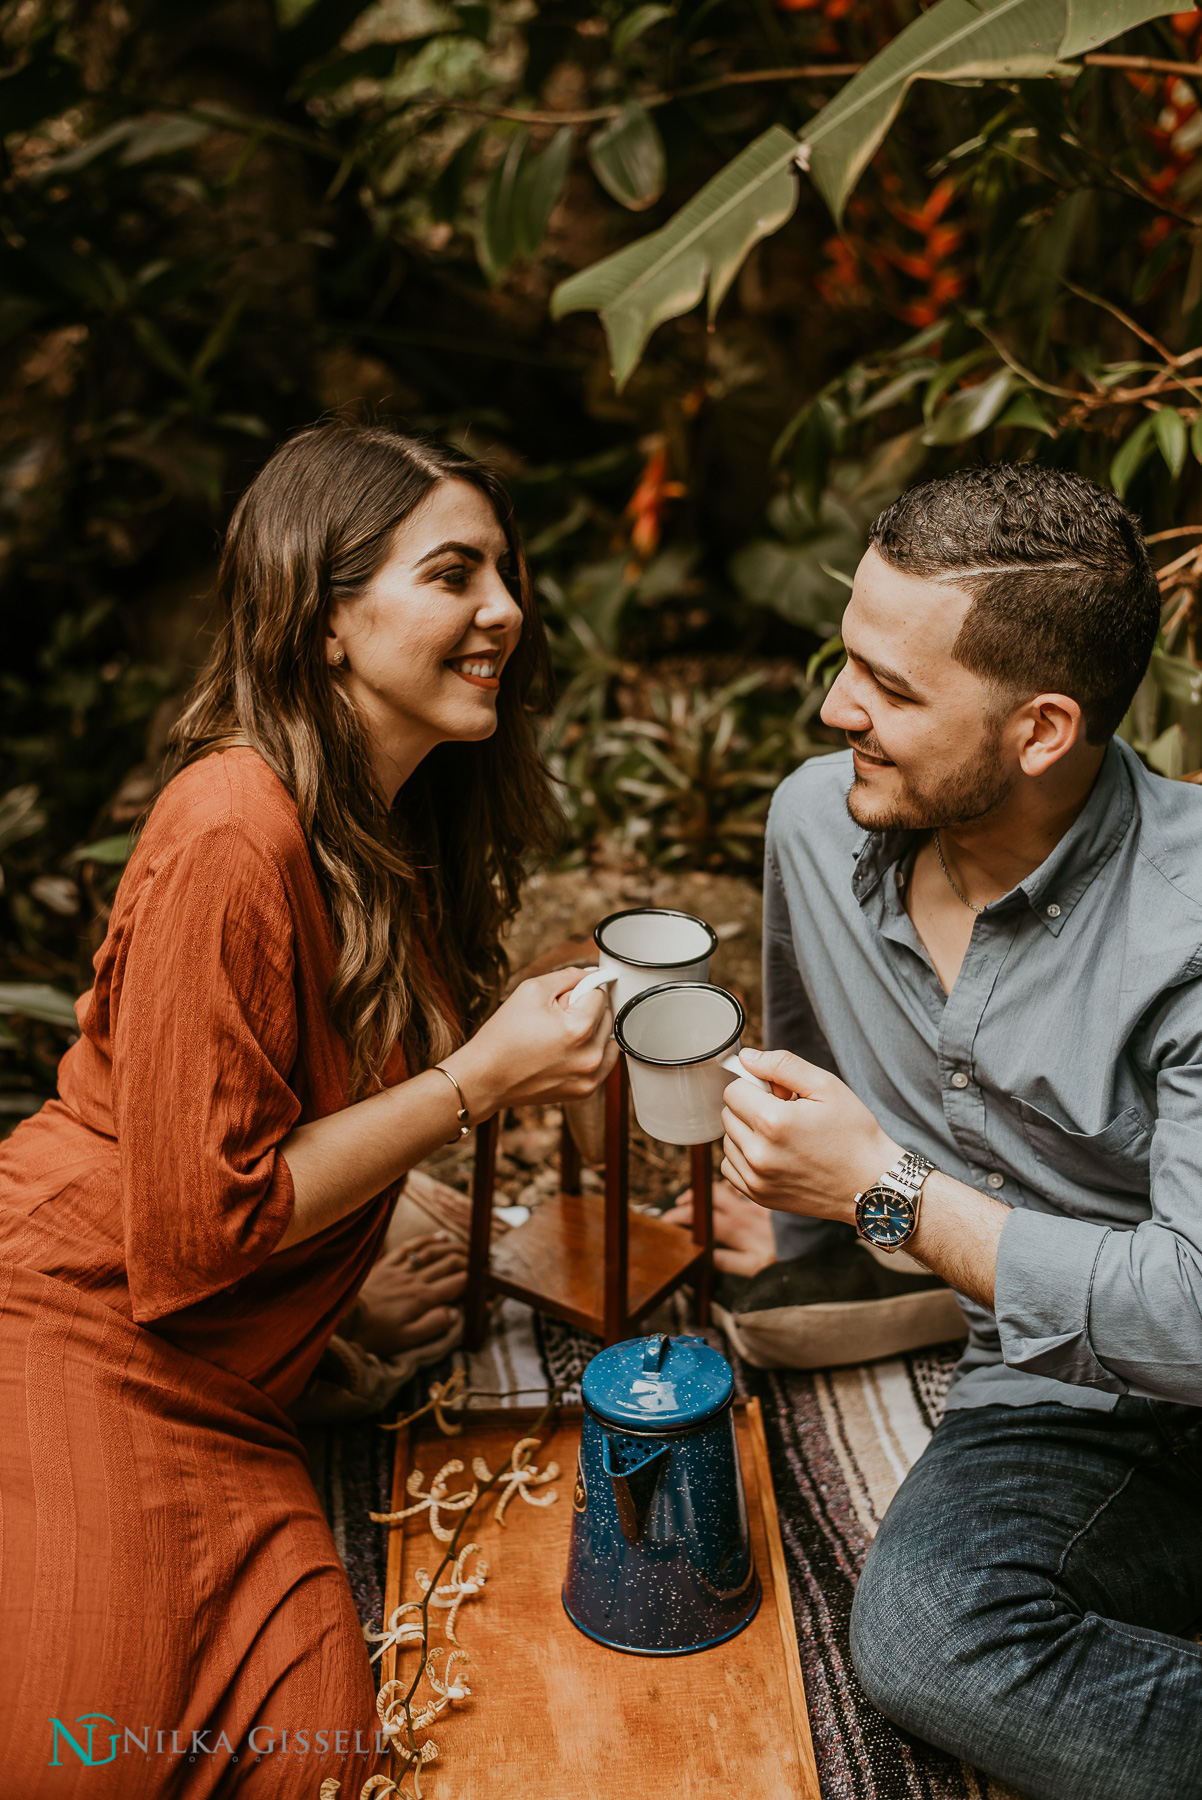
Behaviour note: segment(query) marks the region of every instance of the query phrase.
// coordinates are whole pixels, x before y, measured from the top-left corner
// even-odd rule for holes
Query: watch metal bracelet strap
[[[896,1164],[867,1189],[855,1197],[856,1231],[862,1239],[888,1252],[897,1250],[912,1237],[917,1228],[921,1193],[925,1181],[937,1166],[918,1152],[904,1151]],[[866,1228],[865,1205],[872,1200],[884,1201],[890,1195],[897,1196],[907,1204],[910,1217],[908,1229],[893,1243],[885,1242],[883,1235]]]
[[[432,1065],[433,1069],[443,1074],[453,1087],[458,1100],[457,1117],[459,1128],[457,1132],[447,1143],[456,1143],[467,1137],[471,1129],[468,1107],[464,1096],[455,1077],[443,1065]]]
[[[879,1178],[879,1184],[895,1186],[907,1199],[916,1200],[928,1175],[934,1171],[936,1165],[918,1153],[906,1150],[893,1167]]]

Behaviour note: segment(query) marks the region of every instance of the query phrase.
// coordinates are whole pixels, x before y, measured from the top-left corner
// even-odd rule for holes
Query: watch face
[[[914,1222],[914,1210],[911,1201],[886,1189],[874,1188],[867,1191],[857,1207],[857,1222],[861,1233],[872,1242],[886,1248],[898,1246],[909,1236]]]

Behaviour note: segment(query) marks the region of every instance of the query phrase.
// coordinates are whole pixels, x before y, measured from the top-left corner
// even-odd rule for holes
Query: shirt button
[[[951,1084],[954,1088],[962,1090],[968,1087],[969,1083],[969,1076],[962,1071],[955,1071],[951,1077]]]
[[[992,1189],[1000,1189],[1004,1184],[1004,1176],[999,1172],[994,1171],[988,1174],[986,1178],[987,1185]]]
[[[1047,916],[1051,918],[1058,918],[1062,912],[1059,904],[1053,903],[1047,906],[1046,911]]]

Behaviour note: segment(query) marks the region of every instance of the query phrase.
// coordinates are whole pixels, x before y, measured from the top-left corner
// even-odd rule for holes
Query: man
[[[1113,497],[1076,476],[1030,465],[968,470],[912,490],[876,520],[843,623],[847,660],[821,715],[848,735],[851,752],[809,762],[780,787],[769,822],[764,906],[768,1052],[743,1052],[750,1071],[773,1082],[773,1097],[744,1082],[728,1087],[723,1175],[760,1205],[905,1249],[960,1294],[972,1331],[939,1430],[897,1494],[867,1559],[852,1618],[852,1653],[869,1695],[894,1721],[1040,1800],[1175,1800],[1202,1795],[1202,1649],[1184,1637],[1202,1609],[1202,791],[1149,774],[1114,733],[1145,670],[1158,625],[1157,585],[1137,525]],[[792,1052],[826,1040],[841,1078]]]

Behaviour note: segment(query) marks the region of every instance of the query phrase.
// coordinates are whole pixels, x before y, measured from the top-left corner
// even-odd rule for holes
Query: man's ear
[[[1021,709],[1019,753],[1019,762],[1024,774],[1034,777],[1043,775],[1064,757],[1080,742],[1084,741],[1084,722],[1080,704],[1073,698],[1061,693],[1038,694]]]

